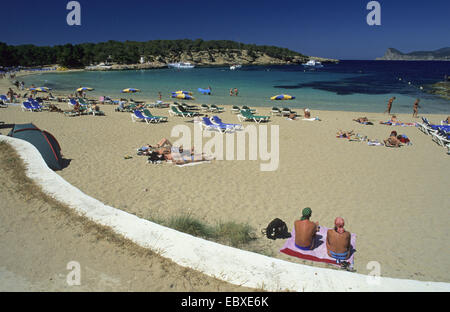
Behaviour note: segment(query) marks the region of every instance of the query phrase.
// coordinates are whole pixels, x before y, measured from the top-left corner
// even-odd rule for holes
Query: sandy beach
[[[450,282],[450,254],[447,247],[450,199],[448,195],[450,164],[447,152],[415,127],[395,127],[378,124],[389,119],[388,114],[376,113],[328,111],[312,111],[312,117],[318,116],[322,121],[291,121],[275,115],[267,125],[279,125],[279,168],[271,172],[260,172],[261,160],[214,161],[191,167],[180,167],[167,163],[156,165],[147,163],[146,157],[136,155],[136,149],[146,144],[155,144],[164,137],[174,142],[170,135],[173,127],[181,124],[192,128],[191,118],[169,117],[169,122],[159,124],[133,123],[129,113],[115,112],[113,105],[101,105],[106,116],[66,117],[61,113],[38,112],[22,112],[20,106],[11,106],[0,110],[0,120],[6,123],[32,123],[52,133],[60,143],[64,157],[70,160],[70,166],[57,173],[85,193],[109,205],[147,219],[167,219],[173,216],[189,214],[210,225],[224,220],[246,223],[253,227],[257,239],[242,248],[289,261],[324,267],[326,266],[288,256],[279,252],[285,240],[272,241],[262,236],[261,231],[273,218],[282,218],[291,229],[304,207],[312,207],[312,220],[331,228],[335,217],[342,216],[346,222],[346,229],[357,234],[355,261],[355,268],[359,273],[368,274],[367,262],[379,261],[382,276],[430,281]],[[73,237],[82,236],[73,242],[73,249],[85,248],[85,259],[89,258],[89,253],[98,248],[104,251],[97,264],[92,263],[95,282],[89,290],[130,289],[126,283],[114,286],[98,286],[100,276],[113,280],[122,274],[116,266],[143,267],[157,261],[159,267],[163,261],[130,256],[128,252],[101,239],[93,242],[93,234],[84,234],[82,226],[72,225],[66,229],[69,219],[39,213],[40,208],[10,191],[2,191],[2,198],[6,197],[6,206],[32,210],[33,220],[26,220],[27,214],[22,212],[22,218],[6,212],[2,227],[14,229],[15,233],[21,233],[20,228],[27,228],[21,239],[26,246],[33,246],[32,239],[39,239],[31,233],[47,233],[55,252],[60,251],[65,241]],[[21,256],[22,245],[15,243],[11,234],[1,242],[10,252],[2,253],[0,265],[15,273],[34,274],[42,280],[44,273],[37,271],[38,264]],[[368,146],[366,142],[353,142],[335,137],[338,129],[347,130],[381,141],[393,130],[410,138],[412,145],[395,149],[382,146]],[[238,289],[191,272],[195,277],[195,289],[217,291]],[[226,105],[226,112],[219,114],[223,121],[229,123],[239,123],[236,117]],[[366,115],[375,125],[367,126],[356,123],[352,119]],[[410,114],[396,114],[399,120],[406,123],[419,121]],[[151,290],[172,291],[170,278],[164,282]],[[142,278],[133,289],[148,289],[149,279]],[[431,122],[437,123],[447,117],[443,115],[425,115]],[[150,109],[154,115],[169,116],[168,109]],[[33,229],[43,217],[49,228]],[[6,93],[8,85],[4,78],[0,83],[0,93]],[[270,115],[270,108],[257,108],[258,115]],[[190,290],[186,283],[178,282],[175,290]],[[180,276],[183,269],[174,266],[173,280]],[[48,266],[45,277],[59,273]],[[49,221],[55,218],[60,226],[54,228]],[[56,103],[62,109],[68,109],[67,103]],[[160,274],[163,269],[159,268],[149,274]],[[10,130],[2,129],[0,133],[4,135]],[[20,256],[23,262],[13,263]],[[65,263],[58,266],[64,272]],[[128,154],[132,159],[123,159]]]

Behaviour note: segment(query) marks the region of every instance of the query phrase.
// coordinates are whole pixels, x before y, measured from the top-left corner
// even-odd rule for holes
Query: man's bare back
[[[347,259],[350,253],[350,238],[351,236],[349,232],[345,232],[341,234],[334,230],[335,229],[330,229],[327,233],[327,250],[329,255],[331,256],[330,251],[330,250],[334,252],[335,253],[344,253],[348,252],[349,253],[347,257]]]
[[[309,247],[311,249],[314,247],[313,244],[316,232],[318,227],[317,224],[309,220],[299,220],[294,222],[295,230],[295,244],[301,247],[305,247],[305,248]]]

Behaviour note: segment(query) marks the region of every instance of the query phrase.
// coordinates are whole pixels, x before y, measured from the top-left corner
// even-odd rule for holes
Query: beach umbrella
[[[88,87],[81,87],[76,90],[77,92],[88,91],[92,91],[95,89]]]
[[[283,95],[278,95],[271,97],[271,100],[291,100],[296,98],[294,96],[282,94]]]
[[[51,88],[45,87],[36,87],[35,88],[31,88],[27,89],[30,91],[41,92],[47,92],[51,90]]]
[[[188,91],[174,91],[176,92],[172,92],[172,94],[183,94],[187,95],[192,96],[192,92]]]
[[[120,92],[125,93],[133,93],[140,92],[140,90],[138,89],[132,88],[128,88],[123,90]]]
[[[182,99],[189,100],[194,100],[196,99],[191,96],[187,94],[177,94],[173,93],[172,96],[172,98]]]

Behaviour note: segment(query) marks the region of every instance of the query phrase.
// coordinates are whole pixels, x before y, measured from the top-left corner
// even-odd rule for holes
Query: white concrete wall
[[[205,274],[233,284],[273,291],[287,290],[292,291],[450,291],[450,283],[426,282],[411,280],[380,277],[377,284],[370,283],[369,277],[365,275],[343,271],[313,267],[281,260],[226,246],[191,236],[137,217],[118,209],[105,205],[101,202],[85,194],[70,184],[57,174],[48,168],[37,149],[28,142],[0,135],[0,141],[5,141],[14,147],[27,166],[26,175],[42,187],[43,191],[52,197],[67,205],[81,215],[99,224],[110,227],[117,233],[129,239],[138,245],[152,250],[182,266],[197,270]]]

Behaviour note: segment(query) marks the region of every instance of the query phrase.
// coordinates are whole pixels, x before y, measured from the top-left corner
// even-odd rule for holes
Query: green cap
[[[307,207],[302,210],[302,215],[301,220],[305,220],[311,217],[312,212],[311,208]]]

